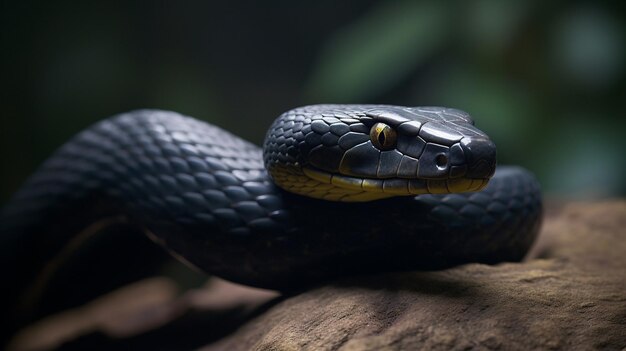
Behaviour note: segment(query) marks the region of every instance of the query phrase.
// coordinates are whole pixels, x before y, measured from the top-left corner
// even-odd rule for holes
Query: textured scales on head
[[[473,121],[467,113],[455,109],[436,107],[409,107],[378,105],[312,105],[291,110],[278,117],[269,130],[264,143],[264,161],[267,169],[278,186],[290,192],[315,198],[337,201],[368,201],[395,196],[406,196],[430,193],[434,194],[477,191],[485,187],[495,170],[496,159],[495,146],[485,133],[473,126]]]

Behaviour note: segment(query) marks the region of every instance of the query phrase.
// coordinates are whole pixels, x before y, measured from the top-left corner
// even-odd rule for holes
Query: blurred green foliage
[[[259,144],[270,121],[286,109],[309,103],[385,103],[409,105],[443,105],[467,110],[498,145],[499,163],[518,163],[536,172],[548,195],[569,198],[626,196],[625,126],[626,88],[625,78],[626,32],[625,6],[617,2],[461,1],[323,1],[305,5],[295,2],[190,3],[112,1],[96,5],[83,2],[3,2],[0,16],[2,29],[2,117],[0,127],[0,198],[3,202],[50,153],[73,134],[97,120],[122,111],[146,107],[172,109],[215,123]]]

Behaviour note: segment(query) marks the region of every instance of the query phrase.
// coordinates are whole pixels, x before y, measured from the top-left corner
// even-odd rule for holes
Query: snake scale
[[[286,290],[343,275],[414,269],[437,269],[468,262],[495,263],[522,259],[534,240],[540,224],[542,203],[539,185],[530,172],[514,166],[496,168],[495,146],[484,133],[475,127],[470,115],[459,110],[435,107],[406,107],[383,105],[314,105],[287,111],[276,120],[266,135],[264,150],[216,126],[171,111],[139,110],[111,117],[81,132],[49,158],[4,207],[0,218],[1,270],[6,283],[2,301],[8,319],[17,326],[53,310],[33,306],[44,306],[49,295],[45,286],[55,279],[55,267],[91,233],[99,231],[116,219],[143,231],[179,259],[206,272],[247,285]],[[112,251],[109,261],[116,261],[122,255]],[[75,290],[81,281],[70,281]]]

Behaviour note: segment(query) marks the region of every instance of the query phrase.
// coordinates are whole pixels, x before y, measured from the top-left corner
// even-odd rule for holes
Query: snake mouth
[[[350,192],[359,191],[365,193],[371,193],[372,197],[380,198],[405,195],[436,194],[444,194],[466,192],[472,192],[482,190],[487,184],[490,178],[460,178],[438,179],[424,179],[390,178],[382,179],[362,178],[330,173],[316,169],[303,167],[302,170],[306,176],[319,182],[332,185]]]

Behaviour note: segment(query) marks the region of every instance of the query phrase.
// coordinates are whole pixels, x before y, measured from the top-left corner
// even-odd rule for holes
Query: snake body
[[[49,158],[3,209],[0,225],[3,276],[15,289],[5,289],[2,301],[10,312],[21,301],[54,260],[76,242],[76,235],[106,216],[122,216],[126,222],[139,227],[176,257],[202,270],[236,282],[265,288],[288,289],[341,275],[398,270],[441,268],[467,262],[492,263],[522,259],[537,234],[541,215],[541,197],[537,180],[521,167],[499,167],[495,174],[495,148],[487,136],[475,127],[469,115],[458,110],[441,108],[412,108],[378,105],[317,105],[295,109],[280,116],[269,130],[263,149],[213,125],[172,112],[144,109],[111,117],[81,132]]]

